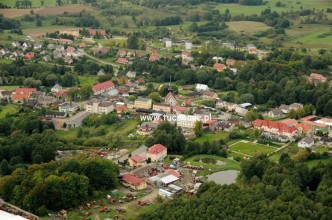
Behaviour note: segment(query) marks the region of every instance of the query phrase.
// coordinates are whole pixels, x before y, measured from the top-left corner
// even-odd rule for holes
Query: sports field
[[[230,150],[236,152],[252,156],[259,154],[269,154],[276,150],[277,150],[277,148],[260,144],[251,142],[241,141],[230,146]]]

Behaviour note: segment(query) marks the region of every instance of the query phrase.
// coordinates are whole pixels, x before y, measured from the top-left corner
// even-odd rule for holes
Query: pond
[[[218,160],[211,158],[196,158],[194,161],[202,163],[211,164],[221,165],[225,165],[227,163],[220,160]]]
[[[226,171],[221,171],[214,173],[211,174],[206,176],[207,180],[212,181],[213,181],[218,184],[231,184],[236,182],[236,179],[238,175],[239,171],[235,170],[228,170]]]

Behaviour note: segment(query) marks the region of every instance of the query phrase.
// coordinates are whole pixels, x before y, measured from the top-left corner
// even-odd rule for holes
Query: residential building
[[[0,99],[3,99],[10,100],[12,96],[12,92],[10,91],[0,91]]]
[[[61,91],[62,90],[62,86],[57,83],[52,87],[51,92],[52,92],[56,93]]]
[[[126,50],[120,49],[119,49],[117,53],[118,56],[121,57],[125,57],[127,54]]]
[[[99,30],[94,29],[90,29],[89,31],[89,35],[92,37],[98,36],[103,37],[107,36],[106,35],[106,30],[98,29]]]
[[[311,73],[309,77],[309,79],[311,82],[318,83],[323,83],[327,81],[327,80],[323,75],[316,73]]]
[[[190,110],[190,108],[182,106],[174,105],[172,111],[173,109],[173,113],[178,114],[188,114]]]
[[[135,107],[135,102],[131,101],[128,101],[127,104],[127,108],[130,109],[134,109]]]
[[[136,56],[136,52],[133,50],[129,50],[126,55],[128,57],[135,57]]]
[[[189,100],[184,100],[181,105],[181,106],[186,107],[188,107],[192,105],[192,101],[188,99]]]
[[[219,72],[220,72],[224,71],[227,67],[225,64],[217,63],[215,63],[213,67],[213,68]]]
[[[247,50],[249,54],[257,54],[257,50],[256,46],[252,44],[248,44],[247,46]]]
[[[34,52],[29,52],[25,54],[24,57],[25,59],[29,60],[34,58],[35,56]]]
[[[272,134],[276,135],[280,135],[285,136],[288,138],[292,139],[298,136],[298,132],[296,128],[294,127],[290,127],[283,123],[267,120],[256,119],[256,120],[252,122],[252,126],[253,124],[254,128],[259,129]]]
[[[107,81],[93,85],[92,89],[94,93],[94,95],[103,94],[101,93],[107,92],[115,88],[114,83],[110,80],[108,81]]]
[[[283,111],[279,108],[274,108],[276,109],[272,109],[272,110],[268,112],[268,116],[273,118],[277,118],[282,116],[283,115]]]
[[[135,108],[151,109],[152,107],[152,100],[147,98],[138,97],[135,101]]]
[[[165,41],[165,47],[167,48],[171,48],[172,46],[172,40],[168,39]]]
[[[153,62],[159,60],[159,59],[158,55],[156,55],[152,54],[151,56],[150,54],[149,61]]]
[[[80,108],[80,107],[79,103],[73,102],[65,102],[59,105],[59,112],[63,112],[70,113],[77,112]]]
[[[86,111],[89,112],[99,114],[107,114],[113,111],[114,109],[114,105],[110,102],[105,101],[96,99],[94,99],[86,102]]]
[[[304,138],[298,142],[298,147],[303,148],[310,148],[314,146],[314,139],[310,137],[306,137]]]
[[[44,95],[40,95],[36,97],[38,98],[37,99],[38,105],[46,107],[51,105],[53,103],[57,101],[55,97],[53,96]]]
[[[82,111],[71,117],[66,121],[66,127],[67,129],[71,129],[79,127],[82,125],[84,119],[88,117],[91,113],[90,112]]]
[[[195,90],[196,89],[198,91],[204,91],[209,90],[209,87],[207,85],[203,84],[196,84]]]
[[[154,103],[153,106],[153,110],[158,111],[162,111],[166,113],[171,113],[172,109],[172,108],[171,104],[167,103]]]
[[[136,167],[146,165],[146,154],[138,154],[140,155],[136,155],[128,158],[128,163],[130,167]]]
[[[183,52],[182,52],[181,56],[182,60],[188,62],[193,61],[193,58],[191,53],[186,51],[185,51]]]
[[[57,112],[48,111],[45,113],[45,117],[46,119],[59,118],[66,118],[67,115],[66,112]]]
[[[176,122],[178,127],[186,128],[191,129],[193,129],[195,127],[195,123],[198,121],[201,121],[199,117],[200,116],[194,115],[187,115],[183,114],[179,114],[178,113]]]
[[[136,76],[136,72],[134,71],[128,71],[126,75],[128,78],[135,78]]]
[[[163,159],[163,158],[167,156],[167,147],[161,144],[155,144],[149,148],[147,152],[147,158],[150,158],[152,162],[156,162]]]
[[[150,122],[143,122],[140,126],[137,131],[138,134],[141,135],[146,136],[151,135],[154,130],[157,129],[158,124]]]
[[[101,76],[106,74],[105,73],[104,69],[100,69],[97,74],[97,76]]]
[[[185,49],[190,51],[192,48],[192,42],[188,41],[185,41]]]
[[[127,58],[121,57],[119,57],[116,62],[122,64],[127,64],[128,62]]]
[[[124,185],[131,188],[135,190],[142,190],[146,188],[147,187],[147,183],[143,180],[145,179],[138,178],[131,174],[128,173],[123,175],[122,180],[123,185]]]
[[[248,112],[248,109],[242,108],[244,107],[237,106],[235,109],[235,113],[241,116],[245,116]]]
[[[36,88],[17,88],[15,91],[15,92],[12,97],[13,97],[13,101],[16,102],[21,102],[25,100],[27,101],[30,97],[32,94],[32,93],[36,92]]]
[[[229,67],[231,67],[235,65],[236,61],[233,59],[227,59],[226,61],[226,65]]]

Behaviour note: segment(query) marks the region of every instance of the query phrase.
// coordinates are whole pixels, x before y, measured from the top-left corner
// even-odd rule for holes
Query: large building
[[[166,103],[154,103],[153,106],[153,110],[158,111],[162,111],[166,113],[171,113],[172,109],[170,104]]]
[[[17,88],[14,94],[13,93],[13,98],[14,102],[21,102],[25,100],[26,102],[29,99],[32,94],[32,93],[36,92],[36,88]]]
[[[147,98],[138,97],[135,101],[135,106],[136,110],[137,108],[150,109],[152,108],[152,100]]]
[[[267,120],[256,119],[256,120],[252,122],[252,124],[254,127],[255,128],[273,134],[271,135],[276,135],[285,136],[289,138],[294,138],[298,136],[298,131],[295,127],[286,125],[286,124],[279,122],[278,122]]]
[[[166,95],[165,99],[165,103],[172,105],[170,106],[175,106],[177,103],[176,98],[174,96],[172,91],[171,91]]]
[[[122,183],[126,186],[136,190],[141,190],[146,188],[147,186],[146,182],[143,179],[135,177],[134,175],[127,173],[129,174],[124,174],[122,178]]]
[[[201,121],[199,117],[200,116],[194,115],[187,115],[183,114],[179,114],[178,113],[176,122],[178,127],[186,128],[191,129],[193,129],[195,127],[195,123],[198,121]]]
[[[152,162],[156,162],[165,157],[166,155],[167,157],[167,147],[161,144],[155,144],[149,148],[147,152],[147,158],[150,158]]]
[[[114,89],[114,83],[110,80],[108,81],[107,81],[93,85],[92,89],[94,93],[94,95],[102,94],[103,93],[111,90]]]
[[[113,111],[114,109],[114,105],[110,102],[100,100],[96,99],[94,99],[86,102],[86,111],[88,112],[100,114],[107,114]]]

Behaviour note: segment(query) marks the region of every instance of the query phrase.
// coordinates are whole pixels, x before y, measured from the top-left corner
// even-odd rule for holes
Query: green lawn
[[[3,90],[12,91],[16,90],[16,88],[20,87],[18,86],[0,86],[0,91]]]
[[[320,162],[325,164],[329,162],[331,160],[329,159],[315,159],[317,160],[312,160],[305,162],[309,168],[311,168],[315,166],[319,163],[320,163]]]
[[[198,172],[198,175],[203,175],[203,176],[216,172],[224,170],[240,170],[240,162],[239,162],[232,160],[227,159],[222,157],[211,155],[206,155],[202,154],[204,155],[196,155],[187,159],[184,161],[185,163],[189,162],[192,165],[203,166],[204,170]],[[215,161],[218,161],[226,163],[222,165],[221,165],[212,162],[210,163],[200,162],[199,159],[204,159],[206,158],[211,159]]]
[[[13,114],[17,112],[18,112],[18,108],[14,105],[12,104],[8,104],[4,106],[0,106],[0,119],[5,118],[7,114]]]
[[[2,3],[8,6],[14,7],[16,1],[12,0],[1,0],[1,4]],[[44,0],[44,6],[55,6],[56,2],[56,0]],[[32,7],[41,7],[41,0],[31,0],[32,4]],[[65,2],[64,0],[63,2]]]
[[[80,83],[81,86],[85,86],[88,85],[92,86],[93,84],[97,83],[97,76],[93,76],[87,75],[89,76],[84,75],[82,76],[78,76]]]
[[[234,151],[235,152],[246,154],[252,156],[258,154],[269,154],[276,150],[277,150],[277,148],[259,144],[251,142],[246,142],[248,143],[242,142],[238,142],[231,146],[230,145],[230,150]]]

